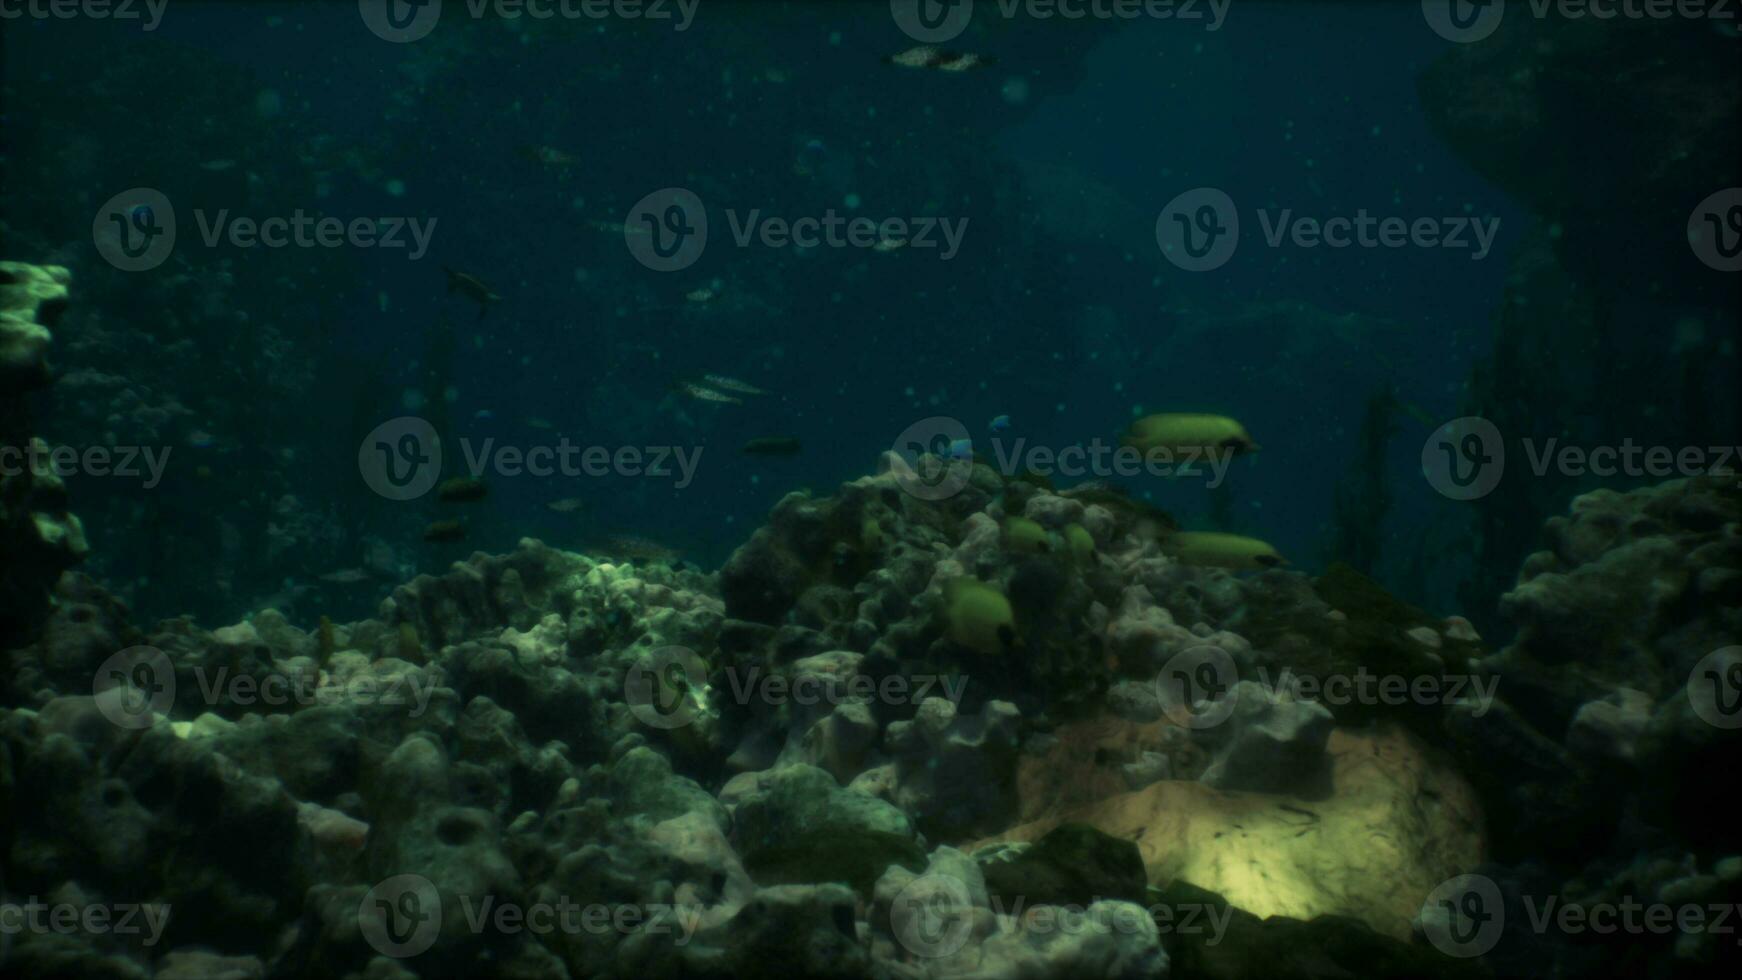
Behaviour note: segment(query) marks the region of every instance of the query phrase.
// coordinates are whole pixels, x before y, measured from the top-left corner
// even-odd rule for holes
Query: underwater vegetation
[[[71,980],[405,980],[737,977],[1247,979],[1738,976],[1742,854],[1731,776],[1742,749],[1742,481],[1733,462],[1670,474],[1561,466],[1552,448],[1738,447],[1737,278],[1689,251],[1742,207],[1690,228],[1689,209],[1742,181],[1737,37],[1702,20],[1573,18],[1512,5],[1484,40],[1436,37],[1429,5],[1234,5],[1226,34],[1162,17],[1040,16],[1036,4],[980,4],[948,39],[917,37],[905,4],[629,4],[649,16],[509,16],[487,4],[364,4],[189,5],[152,32],[30,13],[7,18],[0,280],[0,975]],[[1509,230],[1457,265],[1267,245],[1262,208],[1226,273],[1180,267],[1156,208],[1221,181],[1246,202],[1498,210]],[[248,249],[200,243],[212,214],[383,215],[440,214],[426,261],[357,248]],[[912,214],[851,247],[776,243],[740,225],[764,219]],[[707,200],[713,244],[692,269],[647,263],[647,238],[695,219],[655,187]],[[181,239],[155,269],[114,261],[115,228],[162,228],[174,200]],[[371,13],[443,19],[426,39],[388,43]],[[136,450],[140,479],[99,478],[93,454]],[[967,230],[944,260],[917,230]],[[127,186],[163,196],[100,220]]]

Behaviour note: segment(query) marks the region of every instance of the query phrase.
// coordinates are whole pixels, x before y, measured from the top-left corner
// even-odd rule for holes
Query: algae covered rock
[[[1152,897],[1158,920],[1167,924],[1166,944],[1178,976],[1213,978],[1217,980],[1325,980],[1356,976],[1394,980],[1478,978],[1490,975],[1477,961],[1453,959],[1425,945],[1414,945],[1376,932],[1356,919],[1340,916],[1321,916],[1307,921],[1278,916],[1262,919],[1231,905],[1217,893],[1177,880]]]
[[[1201,781],[1218,788],[1319,797],[1329,795],[1331,769],[1325,752],[1334,723],[1331,711],[1318,702],[1297,700],[1250,681],[1239,681],[1229,695],[1232,706],[1227,720],[1198,732],[1201,740],[1211,745],[1212,756]]]
[[[984,876],[988,893],[1004,896],[1007,908],[1019,897],[1035,904],[1086,905],[1103,897],[1141,903],[1145,900],[1148,883],[1141,855],[1134,843],[1104,833],[1087,824],[1065,822],[1031,843],[992,844],[975,852],[974,857]]]
[[[734,815],[734,842],[748,870],[762,884],[843,882],[865,892],[892,863],[918,868],[925,857],[909,817],[888,802],[841,787],[829,773],[811,766],[797,765],[776,771],[737,806]]]

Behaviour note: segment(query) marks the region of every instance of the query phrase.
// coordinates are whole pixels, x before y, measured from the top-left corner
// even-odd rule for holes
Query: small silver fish
[[[546,508],[554,512],[566,514],[580,511],[585,505],[584,501],[577,497],[568,497],[546,503]]]
[[[368,581],[373,577],[366,570],[359,568],[351,568],[320,575],[319,580],[326,583],[345,585],[358,584]]]
[[[687,382],[682,382],[677,386],[679,391],[695,400],[727,404],[743,404],[740,399],[706,386]]]
[[[703,379],[706,384],[720,390],[749,395],[764,395],[765,391],[739,380],[716,374],[707,374]]]
[[[921,68],[955,73],[986,67],[995,63],[995,59],[971,53],[946,51],[932,46],[917,46],[883,59],[886,63],[907,68]]]

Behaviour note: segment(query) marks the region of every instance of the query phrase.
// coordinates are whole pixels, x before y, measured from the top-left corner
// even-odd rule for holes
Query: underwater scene
[[[1734,0],[206,0],[0,0],[0,976],[68,980],[475,980],[749,978],[1076,980],[1742,976],[1742,4]]]

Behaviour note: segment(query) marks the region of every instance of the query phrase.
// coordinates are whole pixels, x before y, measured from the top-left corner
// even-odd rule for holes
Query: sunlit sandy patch
[[[1218,790],[1195,781],[1170,780],[1085,803],[1082,798],[1096,789],[1117,788],[1117,780],[1101,767],[1086,767],[1082,749],[1101,745],[1103,759],[1117,753],[1117,746],[1165,744],[1162,726],[1101,722],[1075,732],[1063,731],[1059,748],[1045,757],[1024,759],[1025,823],[991,840],[1032,840],[1064,821],[1082,821],[1138,843],[1152,884],[1164,885],[1178,878],[1220,893],[1238,907],[1262,917],[1277,915],[1305,919],[1324,914],[1344,914],[1364,920],[1378,931],[1408,939],[1411,919],[1436,883],[1476,866],[1483,854],[1481,811],[1472,790],[1460,775],[1431,755],[1414,736],[1395,728],[1373,734],[1332,733],[1334,795],[1327,800],[1305,801],[1283,796]],[[1068,776],[1048,781],[1042,769],[1058,774],[1068,769]],[[1046,798],[1065,801],[1060,806],[1045,806]]]

